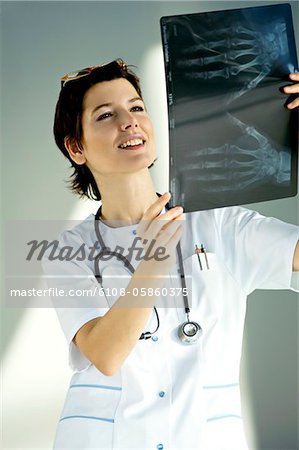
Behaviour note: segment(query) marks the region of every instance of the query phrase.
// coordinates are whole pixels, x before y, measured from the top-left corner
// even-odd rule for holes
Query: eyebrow
[[[91,115],[92,115],[101,108],[105,107],[109,107],[113,105],[113,103],[109,102],[111,103],[106,103],[98,105],[91,111]],[[133,103],[137,101],[143,101],[141,97],[137,96],[137,97],[132,98],[128,100],[128,103]]]

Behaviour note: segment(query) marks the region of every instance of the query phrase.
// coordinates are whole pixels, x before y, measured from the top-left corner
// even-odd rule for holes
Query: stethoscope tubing
[[[187,321],[180,325],[178,331],[178,335],[181,341],[186,344],[191,344],[197,341],[201,333],[201,327],[195,322],[191,322],[189,319],[190,310],[185,277],[182,254],[180,243],[179,241],[176,248],[178,257],[180,278],[181,281],[183,297]],[[99,262],[103,256],[111,256],[122,262],[128,269],[133,276],[135,270],[130,261],[123,255],[119,253],[111,251],[105,244],[101,235],[99,223],[101,212],[101,205],[95,216],[94,226],[97,239],[101,247],[100,253],[95,257],[94,266],[94,273],[98,283],[102,286],[103,279],[99,267]],[[158,312],[156,307],[153,308],[156,315],[157,323],[156,329],[152,332],[148,332],[142,333],[139,339],[148,339],[159,329],[160,323]],[[193,327],[194,332],[193,336],[185,329]],[[168,204],[165,209],[169,209]]]

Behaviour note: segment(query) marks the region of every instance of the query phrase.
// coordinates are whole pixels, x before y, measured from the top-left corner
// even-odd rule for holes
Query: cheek
[[[152,123],[150,120],[147,120],[145,124],[144,123],[144,127],[149,137],[153,139],[153,141],[155,137],[154,130]]]
[[[150,136],[151,136],[152,144],[153,147],[156,152],[156,148],[155,133],[153,127],[151,127]]]
[[[96,153],[101,153],[109,144],[109,137],[111,133],[101,130],[87,130],[83,135],[82,143],[84,144],[84,147],[89,154]]]

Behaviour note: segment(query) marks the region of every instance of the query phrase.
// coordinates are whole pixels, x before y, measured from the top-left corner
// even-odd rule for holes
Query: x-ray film
[[[161,26],[168,100],[170,151],[170,190],[172,194],[172,204],[179,204],[185,207],[186,212],[269,200],[292,196],[297,194],[298,124],[298,112],[292,112],[283,106],[288,98],[278,89],[290,83],[288,77],[289,73],[298,71],[298,65],[290,4],[275,5],[163,17],[161,21]]]

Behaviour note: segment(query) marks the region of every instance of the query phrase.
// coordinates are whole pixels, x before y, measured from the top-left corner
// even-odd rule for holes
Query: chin
[[[143,169],[147,168],[153,164],[157,157],[152,155],[141,154],[137,155],[137,153],[134,158],[131,159],[130,164],[131,167],[137,169]],[[133,161],[134,159],[134,163]]]

